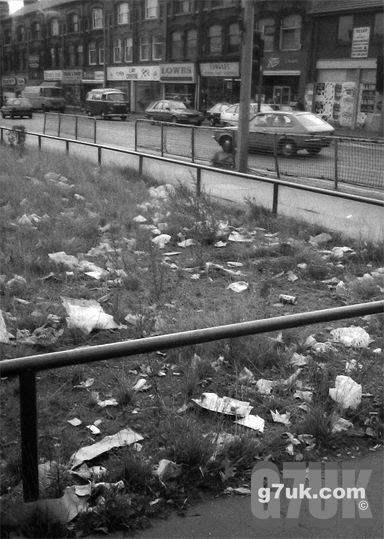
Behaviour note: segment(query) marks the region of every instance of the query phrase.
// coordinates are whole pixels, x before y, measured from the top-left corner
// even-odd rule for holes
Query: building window
[[[78,45],[77,48],[77,62],[79,66],[83,66],[84,62],[84,52],[83,45]]]
[[[117,24],[121,25],[125,24],[129,24],[130,13],[129,8],[129,4],[126,2],[117,5]]]
[[[382,40],[383,38],[384,16],[384,13],[380,12],[381,13],[376,13],[374,17],[374,26],[373,39],[376,41]]]
[[[4,40],[5,44],[10,44],[11,42],[11,31],[9,30],[5,30],[4,35]]]
[[[23,26],[19,26],[17,29],[16,36],[18,42],[23,42],[25,39],[25,30]]]
[[[191,13],[193,8],[193,4],[192,0],[175,0],[174,9],[174,13],[177,14],[187,13]]]
[[[132,62],[133,60],[133,39],[131,38],[126,38],[124,41],[124,61],[127,62]]]
[[[52,47],[49,52],[50,52],[50,62],[51,66],[53,69],[57,67],[57,53],[56,48]]]
[[[41,37],[41,26],[39,22],[36,22],[32,24],[31,31],[31,35],[32,39],[40,39]]]
[[[264,42],[264,52],[273,52],[274,48],[275,23],[275,21],[273,18],[267,17],[269,18],[263,18],[259,20],[257,27],[259,31]]]
[[[196,58],[198,53],[197,34],[197,30],[195,29],[191,29],[186,32],[186,56],[188,59],[192,59]]]
[[[101,65],[105,64],[104,63],[105,53],[104,43],[103,41],[98,44],[98,55],[99,61],[97,62]]]
[[[146,61],[150,60],[150,43],[149,38],[146,36],[140,38],[140,51],[139,58],[140,56],[140,61]]]
[[[116,63],[121,63],[122,61],[122,44],[121,39],[117,39],[113,41],[113,62]]]
[[[99,29],[103,28],[103,11],[101,8],[97,8],[92,10],[92,28],[95,29]]]
[[[230,25],[229,24],[228,33],[228,52],[232,53],[237,52],[239,52],[240,48],[240,36],[239,25],[238,23],[234,23]]]
[[[182,36],[181,32],[177,31],[171,34],[171,59],[181,59],[183,55],[182,46]]]
[[[161,60],[163,56],[163,39],[161,35],[155,35],[152,39],[152,60]]]
[[[291,15],[286,17],[282,20],[281,31],[280,48],[282,51],[295,50],[299,50],[301,47],[301,15]]]
[[[145,0],[145,9],[144,18],[146,19],[157,18],[158,16],[158,0]]]
[[[52,19],[50,25],[50,32],[51,36],[58,36],[60,33],[60,28],[58,19]]]
[[[340,16],[338,20],[338,27],[337,42],[340,44],[347,44],[351,43],[352,39],[353,25],[353,15],[346,15],[344,16]]]
[[[80,29],[80,25],[79,16],[78,14],[71,14],[69,20],[69,31],[72,33],[78,33]]]
[[[227,7],[235,4],[236,2],[236,0],[211,0],[211,8],[218,8]]]
[[[208,53],[215,54],[220,54],[223,48],[222,29],[221,25],[214,25],[209,28],[208,33]]]
[[[94,42],[90,42],[88,46],[88,57],[89,65],[96,65],[97,61],[97,56],[96,43]]]
[[[68,62],[70,67],[74,67],[76,64],[76,50],[74,45],[69,45],[68,50]]]

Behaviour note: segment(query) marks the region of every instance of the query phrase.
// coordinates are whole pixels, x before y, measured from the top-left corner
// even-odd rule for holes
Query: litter
[[[220,397],[214,393],[203,393],[200,399],[192,399],[192,401],[202,408],[215,412],[233,416],[245,417],[249,414],[253,407],[247,402],[228,397]]]
[[[74,418],[70,420],[67,420],[68,423],[75,427],[79,426],[83,423],[82,422],[81,420],[77,418]]]
[[[377,348],[373,350],[372,353],[377,355],[381,354],[382,350],[382,348]]]
[[[315,236],[310,236],[309,243],[313,244],[317,246],[327,243],[332,240],[332,236],[330,234],[326,233],[322,233]]]
[[[308,264],[306,263],[299,263],[298,265],[297,263],[297,267],[301,270],[303,271],[307,270],[308,266]]]
[[[9,342],[9,335],[6,326],[1,309],[0,312],[0,342],[3,343],[8,344]]]
[[[68,314],[67,320],[68,328],[75,328],[80,329],[83,333],[88,334],[94,329],[117,329],[119,327],[113,319],[113,316],[104,312],[100,304],[95,300],[76,299],[65,297],[61,297],[64,307]]]
[[[134,222],[139,223],[146,223],[147,221],[147,220],[144,216],[140,215],[139,215],[133,218],[133,220]]]
[[[5,288],[9,293],[14,295],[18,294],[18,295],[22,293],[25,289],[27,286],[27,282],[25,278],[19,275],[14,275],[14,277],[6,282],[5,287]]]
[[[234,261],[228,261],[227,264],[229,267],[243,267],[244,265],[243,263]]]
[[[332,422],[332,427],[331,432],[334,433],[342,432],[348,430],[348,429],[353,427],[353,423],[350,421],[340,417],[337,418],[337,419]]]
[[[279,302],[285,304],[289,304],[296,305],[297,301],[297,297],[283,294],[280,294],[279,297]]]
[[[232,231],[229,236],[228,239],[228,240],[232,242],[247,243],[251,242],[254,240],[245,237],[245,236],[236,231]]]
[[[293,397],[296,398],[298,398],[308,403],[312,402],[313,391],[306,391],[298,390],[294,393]]]
[[[361,348],[367,348],[372,341],[369,335],[363,328],[357,326],[352,326],[350,327],[338,328],[331,331],[333,342],[340,342],[348,347]]]
[[[100,400],[99,395],[99,393],[95,391],[92,391],[91,394],[92,397],[100,407],[104,408],[108,406],[118,406],[118,402],[116,399],[112,398],[111,398],[104,400]]]
[[[61,264],[62,265],[68,269],[73,269],[77,268],[79,264],[79,259],[75,256],[66,254],[64,251],[60,251],[62,252],[49,253],[48,256],[50,260],[57,264]]]
[[[171,239],[171,236],[167,234],[160,234],[151,240],[152,242],[153,243],[158,246],[159,249],[163,249],[165,246],[165,245],[169,243]]]
[[[104,437],[102,440],[92,445],[83,447],[71,456],[69,465],[72,469],[77,467],[84,462],[92,460],[98,456],[114,448],[131,445],[144,439],[143,437],[131,429],[130,428],[126,428],[113,435]]]
[[[332,256],[337,259],[341,259],[345,256],[344,255],[348,253],[352,255],[352,254],[356,254],[355,253],[351,248],[347,247],[343,246],[345,247],[333,247],[333,249],[331,251]]]
[[[250,413],[250,415],[235,421],[235,423],[254,430],[258,431],[262,433],[264,432],[265,420],[260,417],[256,415],[251,415]]]
[[[179,477],[181,473],[181,466],[176,464],[176,463],[167,459],[162,459],[159,463],[157,468],[154,473],[158,477],[161,482]]]
[[[248,289],[249,288],[249,284],[247,282],[243,281],[236,281],[238,282],[234,282],[227,286],[227,290],[231,290],[235,292],[240,293]]]
[[[221,241],[218,241],[213,245],[217,248],[221,248],[226,247],[227,243],[220,240]]]
[[[189,247],[195,245],[195,241],[192,239],[187,239],[182,241],[176,244],[179,245],[177,246],[184,248]]]
[[[299,354],[295,352],[292,356],[290,360],[290,364],[296,367],[301,367],[307,365],[308,365],[308,359],[306,356]]]
[[[90,496],[92,493],[92,486],[89,482],[88,484],[80,485],[74,485],[76,495],[80,497],[83,496]]]
[[[140,392],[145,391],[151,388],[151,386],[147,381],[145,378],[140,378],[133,387],[132,389],[136,392]]]
[[[244,367],[240,373],[238,379],[239,383],[244,384],[250,384],[254,382],[254,374],[246,367]]]
[[[269,395],[274,387],[278,384],[276,383],[278,382],[264,379],[259,379],[256,383],[256,385],[258,392],[264,395]]]
[[[345,409],[349,408],[356,409],[359,404],[360,404],[362,396],[362,386],[358,384],[351,378],[347,376],[341,375],[337,375],[335,382],[335,388],[329,388],[329,394],[332,399],[341,405],[342,408]]]
[[[271,414],[274,422],[281,423],[289,427],[290,423],[289,419],[291,414],[290,413],[280,414],[276,409],[274,413],[271,409]]]
[[[86,428],[91,431],[92,434],[97,435],[101,433],[100,429],[97,426],[93,425],[87,425]]]
[[[360,370],[364,367],[363,366],[360,362],[359,364],[356,359],[352,359],[349,361],[347,361],[345,369],[346,374],[350,374],[354,371],[356,370]]]
[[[75,388],[86,389],[90,387],[94,384],[95,379],[94,378],[90,378],[84,381],[81,381],[78,385],[72,386]]]
[[[293,282],[297,281],[300,278],[292,271],[288,271],[287,273],[287,277],[288,281]]]

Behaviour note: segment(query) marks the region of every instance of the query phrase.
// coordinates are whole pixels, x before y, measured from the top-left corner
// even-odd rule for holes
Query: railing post
[[[135,120],[134,137],[134,150],[137,151],[137,125],[139,120]]]
[[[34,371],[27,370],[19,374],[20,394],[20,417],[21,439],[22,466],[23,494],[25,502],[37,500],[39,496],[38,463],[37,428],[37,413],[36,390],[36,375]]]
[[[78,116],[75,116],[75,140],[79,139],[78,138]]]
[[[46,134],[46,117],[47,113],[45,111],[44,113],[44,121],[43,130],[43,134]]]
[[[274,133],[274,140],[273,144],[274,152],[275,168],[276,176],[279,180],[280,179],[280,175],[278,159],[277,152],[278,149],[277,144],[277,133]]]
[[[41,137],[42,139],[41,135],[38,135],[38,146],[40,152],[41,150]]]
[[[195,128],[194,126],[190,129],[192,129],[191,144],[191,157],[193,164],[195,161]]]
[[[200,197],[201,193],[201,169],[199,166],[196,170],[196,196],[199,197]]]
[[[3,128],[0,128],[0,141],[2,142],[4,141]]]
[[[96,118],[94,118],[94,141],[93,141],[96,145],[97,137],[97,129]]]
[[[62,114],[58,113],[58,135],[56,136],[60,137],[61,135],[61,115]]]
[[[334,156],[335,164],[335,170],[334,185],[334,189],[337,190],[338,190],[338,140],[339,139],[335,138]]]
[[[139,158],[139,173],[140,177],[142,175],[143,165],[143,157],[140,153]]]
[[[102,148],[100,147],[98,147],[98,165],[101,166],[102,160]]]
[[[275,215],[277,215],[278,203],[278,191],[279,185],[276,183],[274,183],[273,188],[273,198],[272,209],[272,213]]]
[[[164,154],[164,126],[162,122],[161,124],[161,156],[165,155]]]
[[[66,149],[66,154],[69,154],[69,141],[67,140],[65,141]]]

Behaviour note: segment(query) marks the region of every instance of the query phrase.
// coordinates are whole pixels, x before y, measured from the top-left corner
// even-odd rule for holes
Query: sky
[[[10,14],[11,14],[15,11],[23,7],[23,0],[8,0],[8,2],[10,10]]]

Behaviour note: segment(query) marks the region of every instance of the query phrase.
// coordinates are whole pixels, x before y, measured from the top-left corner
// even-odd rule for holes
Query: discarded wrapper
[[[330,397],[335,401],[340,404],[343,409],[351,408],[352,409],[356,409],[359,404],[360,404],[362,396],[362,386],[358,384],[351,378],[347,376],[341,375],[337,375],[335,382],[335,388],[330,388],[329,393]]]
[[[228,397],[220,397],[214,393],[203,393],[200,399],[192,399],[192,401],[202,408],[215,412],[238,417],[245,417],[249,414],[253,407],[249,405],[249,402],[242,401]]]
[[[261,417],[253,415],[250,414],[250,415],[235,421],[235,423],[254,430],[258,431],[262,433],[264,432],[265,421]]]
[[[295,305],[297,302],[297,297],[283,294],[280,294],[279,297],[279,302],[285,304],[290,304]]]
[[[176,464],[176,463],[167,459],[162,459],[154,473],[159,477],[160,481],[165,481],[171,479],[177,478],[181,473],[181,466]]]
[[[348,347],[361,348],[367,348],[372,341],[369,335],[362,327],[355,326],[339,328],[330,331],[334,342],[340,342]]]

